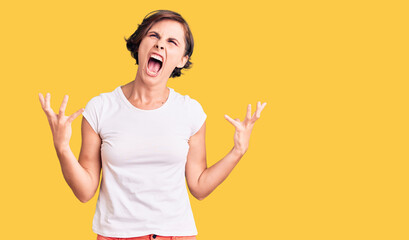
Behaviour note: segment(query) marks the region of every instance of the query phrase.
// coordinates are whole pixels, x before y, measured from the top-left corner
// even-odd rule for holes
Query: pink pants
[[[137,237],[125,238],[107,237],[97,234],[97,240],[197,240],[195,236],[161,236],[153,234]]]

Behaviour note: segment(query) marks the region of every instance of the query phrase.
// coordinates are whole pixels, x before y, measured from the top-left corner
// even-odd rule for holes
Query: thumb
[[[224,116],[226,119],[227,120],[233,125],[236,127],[239,127],[238,123],[236,123],[238,122],[234,120],[226,114]]]
[[[85,111],[85,110],[86,109],[82,108],[80,109],[74,113],[68,118],[68,122],[71,123],[72,123],[74,119],[78,117],[81,113]]]

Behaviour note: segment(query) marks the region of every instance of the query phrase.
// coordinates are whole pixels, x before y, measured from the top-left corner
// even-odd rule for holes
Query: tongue
[[[157,73],[159,70],[161,66],[160,63],[154,60],[150,59],[148,63],[148,67],[151,72]]]

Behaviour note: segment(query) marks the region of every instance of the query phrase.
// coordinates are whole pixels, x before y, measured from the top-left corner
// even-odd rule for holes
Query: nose
[[[156,48],[160,49],[164,49],[164,48],[161,42],[157,42],[155,45]]]

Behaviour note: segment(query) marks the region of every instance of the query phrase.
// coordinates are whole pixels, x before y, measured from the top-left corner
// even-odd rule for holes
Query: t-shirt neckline
[[[159,108],[147,110],[148,109],[142,109],[138,108],[129,102],[129,101],[124,94],[124,93],[121,87],[123,85],[119,85],[116,89],[120,97],[125,103],[127,106],[136,111],[143,112],[155,112],[163,109],[167,107],[169,104],[173,96],[173,93],[174,89],[169,87],[166,87],[170,90],[169,93],[168,97],[165,103],[161,106]]]

